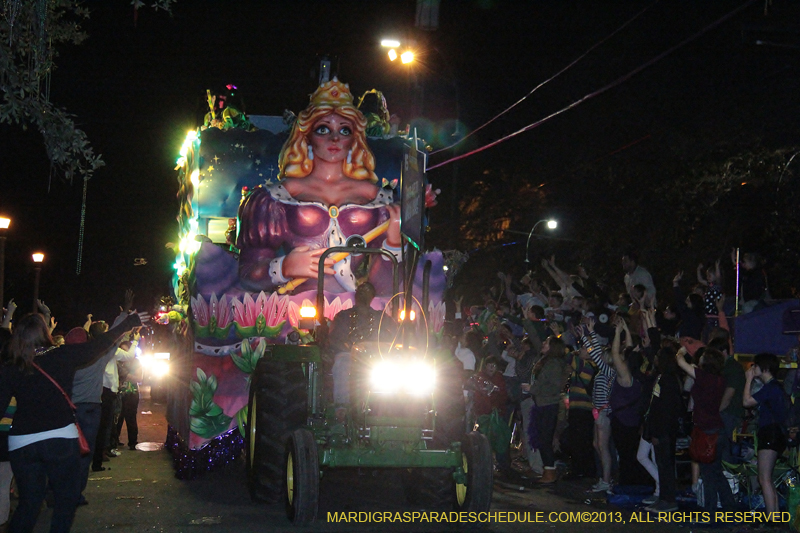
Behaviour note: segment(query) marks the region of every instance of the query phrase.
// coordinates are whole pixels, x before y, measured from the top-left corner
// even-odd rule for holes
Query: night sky
[[[42,273],[40,295],[69,328],[88,312],[109,320],[128,286],[137,291],[136,307],[150,309],[156,296],[170,293],[172,255],[163,245],[177,239],[177,182],[174,162],[186,131],[193,128],[207,89],[237,84],[250,115],[281,115],[286,108],[300,112],[316,84],[315,69],[322,54],[334,57],[334,71],[357,95],[374,87],[385,92],[390,111],[418,124],[435,149],[448,139],[457,117],[467,131],[474,129],[574,60],[649,4],[640,2],[442,0],[439,30],[429,33],[414,30],[414,1],[178,1],[171,15],[142,8],[135,28],[132,8],[127,0],[85,2],[93,14],[84,26],[90,37],[83,45],[61,47],[52,79],[51,100],[71,113],[106,163],[89,183],[82,275],[75,276],[82,189],[80,179],[70,185],[57,176],[49,179],[49,165],[38,133],[15,126],[0,125],[0,212],[14,218],[6,246],[6,299],[14,297],[24,311],[31,307],[33,273],[29,253],[40,249],[48,255]],[[796,32],[774,31],[798,23],[798,1],[775,0],[766,16],[760,1],[617,87],[508,142],[462,161],[457,168],[461,186],[491,170],[525,167],[531,180],[555,180],[564,172],[585,165],[606,166],[634,159],[654,179],[678,152],[700,153],[719,143],[736,142],[746,133],[771,146],[797,145],[798,91],[797,63],[800,45]],[[661,2],[521,105],[463,144],[456,153],[463,153],[516,130],[562,108],[622,76],[740,6],[744,2]],[[420,59],[415,76],[424,93],[414,93],[413,74],[387,58],[378,40],[389,35],[417,39]],[[429,179],[444,191],[436,221],[452,216],[452,164],[430,172]],[[421,98],[423,120],[411,115]],[[451,151],[433,156],[434,164],[449,158]],[[147,266],[133,266],[137,257],[147,258]],[[438,235],[431,242],[446,241],[448,235]]]

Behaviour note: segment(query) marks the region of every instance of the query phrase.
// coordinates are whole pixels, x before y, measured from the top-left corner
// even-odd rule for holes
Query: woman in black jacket
[[[10,523],[10,532],[24,532],[33,531],[49,483],[54,493],[54,506],[50,532],[69,532],[81,492],[78,432],[73,411],[64,394],[71,396],[73,379],[76,369],[90,364],[100,357],[125,333],[149,319],[149,315],[132,313],[115,328],[85,344],[55,346],[42,316],[37,314],[28,315],[15,324],[9,347],[11,363],[0,368],[0,411],[4,411],[13,396],[17,401],[17,409],[9,436],[9,455],[19,491],[19,504]],[[45,373],[58,383],[63,392],[47,377]]]
[[[655,365],[658,371],[658,376],[653,386],[643,437],[649,437],[654,449],[658,472],[660,493],[659,500],[645,509],[655,512],[667,512],[677,510],[676,499],[675,454],[679,420],[682,410],[682,387],[675,358],[677,346],[659,348],[655,358]]]

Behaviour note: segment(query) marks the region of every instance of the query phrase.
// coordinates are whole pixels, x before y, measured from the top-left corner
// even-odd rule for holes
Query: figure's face
[[[308,141],[313,150],[313,156],[327,162],[342,162],[346,160],[355,140],[354,136],[355,130],[352,121],[333,113],[315,122],[308,136]]]

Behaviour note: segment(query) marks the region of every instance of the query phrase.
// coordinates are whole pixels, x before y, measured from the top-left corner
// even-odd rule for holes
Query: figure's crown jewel
[[[349,89],[349,85],[339,82],[335,76],[332,80],[320,85],[310,98],[310,105],[317,107],[323,105],[329,105],[335,107],[339,107],[345,105],[353,105],[353,97]]]

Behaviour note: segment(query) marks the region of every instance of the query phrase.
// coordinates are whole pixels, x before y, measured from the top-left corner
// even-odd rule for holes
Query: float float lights
[[[37,312],[38,308],[39,285],[40,283],[41,265],[45,257],[44,253],[38,252],[32,253],[32,259],[35,265],[34,269],[35,273],[34,283],[33,302],[33,312]]]
[[[388,53],[388,58],[389,56],[390,61],[394,61],[397,59],[398,55],[395,49],[390,49]]]
[[[412,51],[408,50],[408,51],[403,52],[400,57],[403,64],[408,64],[414,61],[414,54]]]
[[[547,222],[547,228],[552,230],[556,229],[558,224],[556,220],[552,219],[544,219],[537,221],[531,229],[528,236],[526,244],[526,257],[525,262],[530,264],[529,255],[529,247],[531,238],[537,226],[543,222]]]
[[[312,306],[302,306],[299,311],[300,319],[298,325],[299,329],[303,329],[308,330],[314,329],[316,322],[316,308]]]
[[[4,277],[5,255],[5,245],[6,237],[5,232],[9,227],[12,219],[5,217],[0,217],[0,308],[4,303]]]
[[[414,321],[416,317],[416,316],[414,309],[410,310],[409,317],[410,321]],[[405,310],[401,310],[400,313],[400,321],[404,321],[405,319],[406,314]]]

